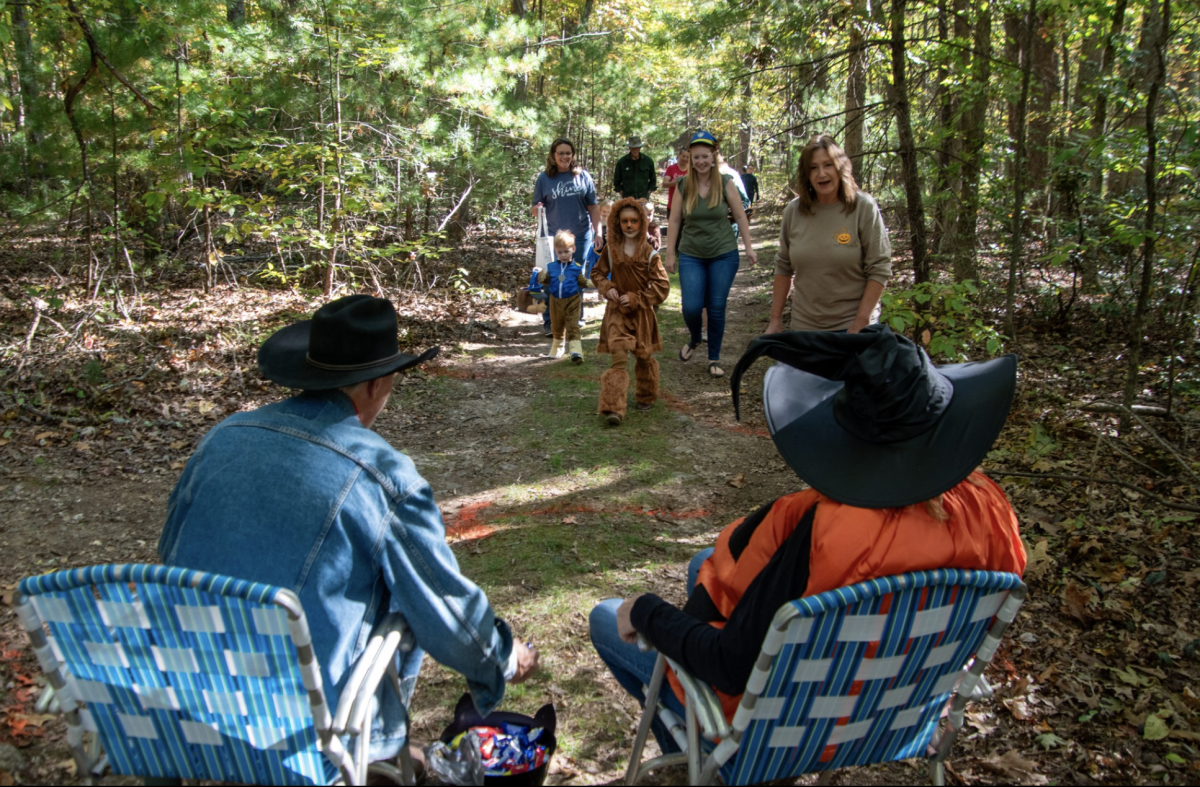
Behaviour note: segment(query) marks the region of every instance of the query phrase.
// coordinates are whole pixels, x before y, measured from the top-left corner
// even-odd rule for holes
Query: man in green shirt
[[[614,189],[624,197],[633,197],[639,199],[649,199],[650,195],[657,187],[657,175],[654,163],[650,157],[641,155],[642,142],[639,136],[633,136],[628,139],[629,153],[618,160],[615,169],[613,183]]]

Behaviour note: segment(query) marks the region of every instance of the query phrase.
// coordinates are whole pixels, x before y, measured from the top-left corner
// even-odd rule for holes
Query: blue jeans
[[[653,652],[643,653],[636,644],[625,643],[617,632],[616,615],[622,599],[606,599],[592,610],[589,619],[591,640],[596,651],[622,687],[644,707],[646,699],[644,689],[650,683],[657,655]],[[656,717],[651,728],[663,754],[681,751],[673,737],[660,720]],[[665,679],[659,699],[681,719],[685,718],[685,710]],[[689,565],[687,585],[688,593],[694,588],[700,565],[714,551],[710,547],[694,556]]]
[[[700,345],[702,326],[702,311],[707,310],[708,326],[708,357],[711,362],[719,360],[725,325],[725,314],[728,297],[733,281],[739,267],[739,252],[735,249],[714,258],[700,258],[680,253],[678,259],[683,316],[690,335],[689,343],[693,346]]]

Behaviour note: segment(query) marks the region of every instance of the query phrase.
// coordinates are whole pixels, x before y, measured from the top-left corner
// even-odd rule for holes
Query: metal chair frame
[[[982,674],[996,652],[1003,635],[1026,597],[1027,589],[1016,575],[994,572],[949,570],[916,572],[878,579],[789,602],[777,611],[732,722],[726,719],[719,699],[711,687],[690,675],[671,659],[659,654],[645,695],[647,699],[626,773],[626,784],[633,785],[654,769],[687,763],[689,784],[711,784],[719,772],[727,783],[744,766],[742,745],[750,724],[763,719],[754,713],[765,689],[793,679],[781,673],[777,657],[786,645],[800,648],[837,647],[817,640],[822,634],[836,634],[843,621],[829,618],[844,614],[848,606],[892,594],[939,588],[967,587],[994,593],[1004,592],[988,627],[957,665],[948,661],[939,672],[921,679],[925,681],[959,677],[949,695],[933,695],[919,702],[932,709],[934,703],[947,708],[931,731],[928,724],[913,727],[924,740],[914,737],[901,751],[924,753],[930,760],[930,778],[934,785],[944,785],[944,763],[962,726],[966,703],[992,694]],[[655,715],[663,722],[682,751],[641,762],[642,753]],[[686,719],[682,721],[659,701],[668,664],[677,675],[686,696]],[[808,768],[797,773],[768,773],[768,780],[792,777],[804,772],[823,771],[822,778],[844,765],[861,765],[918,755],[871,758],[871,755],[843,764],[835,757],[831,767]],[[826,679],[831,681],[839,668],[838,658],[833,658]],[[885,711],[877,711],[868,720],[872,725]],[[937,635],[938,631],[926,631],[923,636]],[[817,752],[826,747],[818,741]],[[642,640],[644,650],[652,649]]]
[[[38,706],[64,715],[67,725],[67,741],[85,785],[113,762],[103,749],[106,737],[118,731],[98,728],[62,655],[64,645],[78,653],[80,643],[59,641],[68,626],[80,626],[97,638],[85,641],[93,645],[115,639],[118,628],[153,632],[144,604],[138,602],[137,585],[190,590],[244,612],[251,604],[280,610],[286,614],[286,629],[270,633],[286,635],[291,648],[267,654],[289,657],[287,668],[298,670],[316,736],[315,747],[339,773],[330,784],[365,785],[368,772],[378,772],[404,784],[415,783],[411,763],[402,753],[400,766],[368,762],[370,727],[377,704],[375,694],[383,680],[402,698],[395,655],[413,648],[413,638],[401,615],[391,614],[374,629],[363,654],[353,667],[334,713],[329,712],[305,614],[298,597],[290,590],[214,574],[159,565],[109,564],[56,572],[22,580],[14,599],[16,611],[49,685]],[[183,778],[202,756],[195,751],[205,747],[189,744],[169,753],[163,773],[130,773],[159,780]],[[89,620],[64,620],[60,617],[68,607],[85,612]],[[154,712],[186,719],[186,711],[170,710],[154,704]],[[135,619],[111,620],[117,607],[133,611]],[[59,612],[44,619],[37,606],[52,604]],[[137,670],[127,666],[106,669],[126,678]],[[252,638],[247,638],[250,646],[235,655],[263,653],[253,648]],[[187,757],[193,766],[181,767],[179,757]],[[159,679],[171,690],[163,677],[168,672],[160,666]],[[109,683],[113,687],[130,688],[122,683]],[[92,732],[91,742],[85,741],[85,732]],[[201,778],[221,778],[206,772]],[[230,773],[225,778],[244,778]]]

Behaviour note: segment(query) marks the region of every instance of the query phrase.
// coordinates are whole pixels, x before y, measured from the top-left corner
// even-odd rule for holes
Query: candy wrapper
[[[541,740],[544,732],[543,728],[504,723],[498,726],[478,726],[456,736],[449,745],[452,750],[461,751],[464,746],[470,747],[470,735],[476,739],[485,774],[489,777],[511,776],[526,773],[542,766],[546,762],[547,748]]]
[[[484,766],[480,753],[479,736],[472,730],[459,736],[449,745],[438,741],[429,746],[426,752],[426,760],[431,771],[445,784],[458,785],[483,785],[485,775]]]

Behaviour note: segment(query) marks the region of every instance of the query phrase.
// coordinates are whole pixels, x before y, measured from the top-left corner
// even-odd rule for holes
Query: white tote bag
[[[539,270],[546,270],[550,262],[554,259],[553,238],[549,233],[547,225],[545,207],[539,207],[538,214],[538,226],[536,242],[535,267]]]

